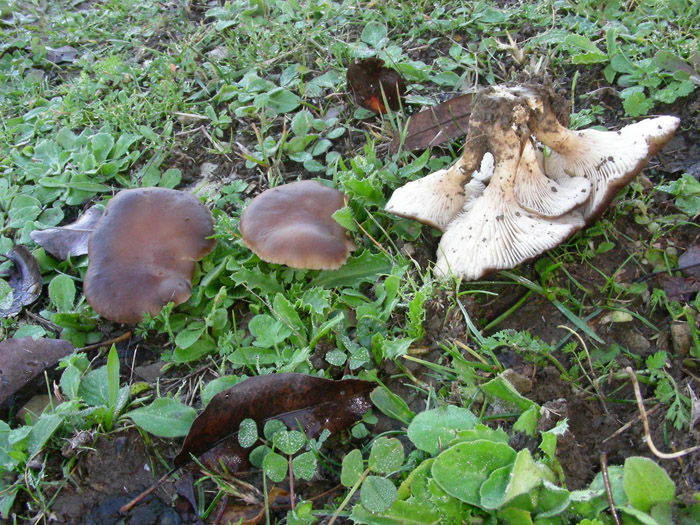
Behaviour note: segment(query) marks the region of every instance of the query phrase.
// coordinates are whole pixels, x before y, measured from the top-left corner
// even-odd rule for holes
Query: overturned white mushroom
[[[558,218],[546,218],[522,208],[515,196],[515,184],[520,156],[512,154],[512,147],[508,153],[493,153],[497,157],[493,177],[480,198],[476,199],[469,209],[455,218],[448,226],[440,242],[435,269],[436,276],[455,276],[470,280],[478,279],[492,271],[512,268],[558,245],[583,226],[584,222],[580,213],[573,212]]]
[[[474,173],[468,166],[464,155],[449,168],[437,171],[429,175],[408,183],[395,191],[386,205],[385,209],[393,214],[418,221],[443,231],[447,225],[462,209],[466,202],[480,196],[485,186],[481,181],[490,177],[493,170],[492,156],[483,156],[480,169]]]
[[[680,120],[674,117],[659,117],[628,126],[617,132],[603,132],[594,130],[572,131],[562,126],[549,105],[549,92],[534,86],[494,86],[484,90],[475,98],[464,153],[458,162],[449,169],[436,172],[396,190],[386,207],[389,212],[430,224],[444,231],[438,250],[435,271],[437,275],[477,279],[494,270],[512,268],[558,245],[601,214],[619,189],[630,181],[671,137]],[[544,154],[532,143],[532,135],[548,148]],[[495,157],[493,170],[486,168],[489,152]],[[490,180],[475,170],[481,162],[484,173],[493,173]]]
[[[592,185],[590,196],[581,210],[588,225],[604,212],[619,190],[630,182],[646,165],[650,157],[659,151],[671,138],[680,121],[676,116],[664,116],[644,120],[627,126],[618,131],[602,131],[591,129],[571,131],[560,124],[544,99],[536,96],[532,105],[534,110],[529,125],[536,138],[553,151],[544,159],[544,171],[562,183],[562,172],[573,177],[586,177]]]
[[[534,146],[527,139],[515,178],[514,194],[517,201],[524,209],[545,217],[560,217],[585,203],[589,197],[591,190],[591,183],[585,177],[568,177],[560,182],[546,176],[537,158]]]

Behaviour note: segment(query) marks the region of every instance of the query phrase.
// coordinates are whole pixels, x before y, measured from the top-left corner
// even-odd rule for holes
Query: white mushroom
[[[524,209],[545,217],[559,217],[582,205],[589,197],[591,189],[591,183],[584,177],[567,177],[560,182],[546,176],[537,158],[535,148],[528,139],[525,144],[516,176],[514,190],[516,200]]]
[[[561,170],[572,177],[586,177],[592,184],[590,197],[581,210],[588,225],[602,214],[619,190],[633,179],[646,165],[650,157],[660,150],[671,138],[680,121],[677,117],[665,116],[644,120],[627,126],[618,131],[609,132],[589,129],[575,131],[567,129],[559,123],[544,97],[534,95],[529,99],[534,112],[530,121],[531,129],[536,138],[553,151],[545,161],[545,173],[561,181]]]
[[[483,148],[479,145],[473,148],[465,148],[464,154],[449,168],[437,171],[419,179],[410,182],[395,190],[385,207],[386,211],[405,218],[413,219],[443,231],[447,225],[462,209],[466,201],[481,193],[484,185],[478,183],[470,184],[470,180],[474,175],[478,179],[488,178],[492,169],[489,165],[487,160],[483,162],[479,171],[484,173],[478,173],[475,169],[483,159]]]
[[[459,215],[448,225],[439,245],[435,273],[443,278],[451,275],[470,280],[478,279],[491,271],[512,268],[560,244],[585,224],[581,215],[577,210],[558,218],[544,218],[521,207],[515,198],[514,187],[519,157],[497,160],[492,180],[480,198],[476,200],[470,209]]]
[[[471,280],[477,279],[494,270],[512,268],[556,246],[583,226],[584,222],[580,213],[573,211],[559,218],[545,218],[524,208],[516,199],[515,187],[524,150],[530,147],[529,131],[524,123],[528,120],[529,111],[521,98],[501,89],[484,90],[476,105],[470,125],[488,137],[488,149],[494,156],[494,172],[482,196],[469,205],[468,209],[460,214],[449,223],[439,245],[435,273],[443,277],[451,275]],[[538,165],[533,148],[527,154],[526,164]]]

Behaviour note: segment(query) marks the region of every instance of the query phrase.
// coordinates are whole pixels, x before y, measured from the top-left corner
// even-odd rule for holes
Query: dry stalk
[[[632,368],[628,366],[625,370],[630,377],[632,381],[634,391],[638,409],[643,422],[645,438],[649,448],[653,454],[662,459],[673,459],[681,457],[700,449],[700,445],[695,446],[673,453],[664,453],[658,450],[654,444],[650,433],[647,415],[643,404],[643,400],[637,378]]]
[[[620,525],[620,521],[615,508],[609,478],[607,467],[607,457],[606,453],[602,453],[600,457],[600,461],[601,471],[603,481],[609,505],[610,510],[613,520],[616,525]]]

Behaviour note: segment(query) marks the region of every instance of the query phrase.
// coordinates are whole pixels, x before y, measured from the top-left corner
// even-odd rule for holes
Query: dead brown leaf
[[[404,80],[398,72],[390,68],[384,66],[384,60],[374,57],[359,60],[350,64],[347,69],[346,80],[356,104],[377,113],[386,113],[385,100],[389,108],[394,111],[399,110],[406,91],[406,85]]]
[[[7,399],[28,383],[41,374],[45,370],[53,367],[63,357],[72,353],[75,349],[70,342],[63,340],[25,337],[16,339],[6,339],[0,343],[0,388],[0,404],[4,403]]]
[[[441,103],[415,114],[410,117],[404,138],[403,147],[409,151],[430,148],[466,134],[471,112],[472,94],[465,94]],[[396,132],[389,146],[389,153],[393,154],[397,152],[401,144],[400,134]]]
[[[25,246],[15,245],[13,249],[4,256],[14,264],[10,268],[7,281],[13,293],[13,300],[11,305],[6,308],[0,308],[0,317],[9,317],[17,315],[23,307],[34,302],[40,296],[42,284],[41,272],[37,261]]]
[[[203,412],[195,419],[180,451],[173,461],[176,466],[182,466],[194,455],[208,470],[219,471],[221,463],[231,473],[248,468],[248,451],[240,446],[237,436],[241,421],[250,418],[261,424],[270,419],[279,419],[292,429],[302,429],[309,438],[316,438],[325,428],[334,434],[354,423],[370,408],[369,393],[374,386],[372,382],[351,379],[337,381],[296,373],[278,373],[249,378],[214,396]]]

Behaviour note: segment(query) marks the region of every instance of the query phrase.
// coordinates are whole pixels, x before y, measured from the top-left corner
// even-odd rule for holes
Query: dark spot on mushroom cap
[[[190,193],[162,188],[142,188],[120,191],[108,204],[88,243],[89,264],[84,283],[84,293],[87,301],[98,314],[112,321],[124,323],[138,323],[145,311],[155,316],[168,301],[179,304],[187,300],[191,292],[191,281],[196,261],[213,251],[217,240],[207,239],[214,234],[212,213]]]
[[[336,269],[344,263],[355,246],[347,236],[346,230],[332,218],[332,214],[345,205],[345,198],[342,193],[316,181],[300,181],[269,189],[258,196],[248,205],[241,215],[239,226],[242,241],[261,259],[270,263],[283,264],[296,268],[309,269]]]

